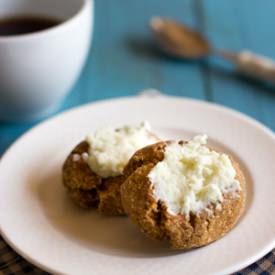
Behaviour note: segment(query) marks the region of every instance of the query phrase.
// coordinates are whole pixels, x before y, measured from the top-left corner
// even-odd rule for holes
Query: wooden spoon
[[[237,53],[226,50],[220,50],[214,49],[202,35],[196,31],[189,28],[182,24],[170,19],[157,17],[153,17],[150,23],[151,29],[156,39],[159,48],[168,55],[178,58],[191,59],[199,59],[211,55],[217,55],[230,61],[236,65],[238,71],[248,76],[262,80],[266,80],[275,82],[275,63],[274,61],[263,56],[257,55],[248,51],[244,51]]]

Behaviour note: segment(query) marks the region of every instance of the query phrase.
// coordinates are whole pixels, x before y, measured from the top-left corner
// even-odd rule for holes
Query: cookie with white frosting
[[[72,151],[66,160],[63,166],[63,182],[71,198],[80,206],[86,208],[94,208],[98,209],[100,213],[107,215],[122,215],[124,212],[121,202],[120,191],[120,185],[124,182],[125,178],[123,171],[129,160],[136,151],[150,144],[157,142],[158,138],[153,134],[149,124],[145,122],[136,127],[127,126],[117,129],[108,127],[100,129],[91,134]]]
[[[131,159],[125,169],[124,173],[128,177],[121,187],[121,195],[123,207],[130,218],[145,234],[153,239],[167,240],[174,249],[188,249],[203,246],[220,238],[233,228],[243,212],[245,201],[245,179],[239,165],[232,157],[208,148],[206,145],[208,136],[201,135],[188,142],[161,142],[139,150]]]

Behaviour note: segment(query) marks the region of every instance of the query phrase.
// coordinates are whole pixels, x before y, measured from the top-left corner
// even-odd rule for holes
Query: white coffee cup
[[[27,34],[10,36],[0,36],[0,120],[17,121],[37,119],[45,116],[56,110],[67,93],[68,93],[79,76],[87,56],[90,46],[93,23],[93,0],[0,0],[0,19],[11,16],[30,15],[61,19],[62,23],[54,27],[39,32]]]

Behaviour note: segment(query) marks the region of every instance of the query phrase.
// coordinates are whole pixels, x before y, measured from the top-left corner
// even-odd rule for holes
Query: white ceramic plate
[[[155,98],[127,98],[100,102],[75,109],[60,115],[36,127],[18,140],[4,155],[0,165],[0,210],[1,233],[9,244],[26,259],[49,272],[67,274],[111,274],[126,275],[144,274],[148,275],[177,274],[217,274],[234,272],[254,262],[275,247],[275,221],[274,217],[275,207],[275,138],[273,133],[255,121],[245,116],[222,107],[192,100],[160,96]],[[240,162],[247,178],[248,199],[245,214],[235,228],[223,238],[205,247],[187,252],[172,252],[162,245],[145,238],[126,217],[113,218],[103,217],[92,211],[85,211],[75,207],[67,197],[61,182],[61,166],[69,151],[90,132],[103,125],[119,126],[126,123],[136,124],[145,119],[149,121],[160,136],[170,138],[188,138],[197,133],[207,133],[210,138],[210,144],[233,154]]]

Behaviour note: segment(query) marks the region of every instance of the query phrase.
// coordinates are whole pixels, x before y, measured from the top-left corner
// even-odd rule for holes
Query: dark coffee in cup
[[[2,19],[0,17],[0,36],[4,36],[21,35],[25,34],[32,33],[48,29],[56,26],[60,24],[62,21],[58,19],[49,17],[41,17],[29,15],[29,16],[24,15],[24,16],[9,17]]]

